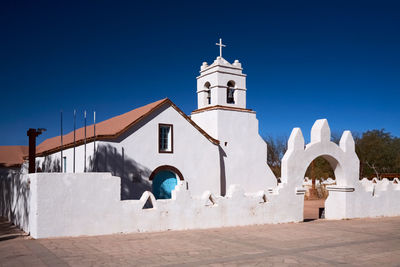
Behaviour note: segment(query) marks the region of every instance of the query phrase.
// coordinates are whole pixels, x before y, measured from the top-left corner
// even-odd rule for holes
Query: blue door
[[[176,176],[173,172],[169,171],[160,171],[154,176],[152,186],[152,191],[156,199],[170,199],[171,197],[171,191],[175,189],[175,187],[177,184],[177,180]]]

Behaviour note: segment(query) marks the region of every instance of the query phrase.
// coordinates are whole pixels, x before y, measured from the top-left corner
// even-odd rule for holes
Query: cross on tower
[[[215,44],[220,47],[220,56],[222,59],[222,47],[226,47],[226,45],[222,44],[222,40],[220,37],[219,41],[220,42]]]

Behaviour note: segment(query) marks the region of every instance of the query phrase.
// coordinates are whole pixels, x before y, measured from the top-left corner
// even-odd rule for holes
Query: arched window
[[[234,92],[235,82],[233,81],[229,81],[227,84],[227,103],[229,104],[233,104],[235,103],[234,96]]]
[[[207,104],[211,104],[211,93],[210,86],[211,86],[209,82],[206,82],[204,86],[205,90],[207,94]]]

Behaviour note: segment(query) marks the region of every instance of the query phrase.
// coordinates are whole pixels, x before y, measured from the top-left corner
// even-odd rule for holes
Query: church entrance
[[[156,199],[171,199],[171,193],[175,188],[178,182],[178,179],[183,180],[183,177],[179,170],[174,167],[165,165],[159,167],[155,170],[153,172],[150,177],[150,180],[152,180],[152,193]]]
[[[154,195],[156,199],[170,199],[172,190],[174,190],[176,185],[177,185],[177,180],[176,176],[173,172],[169,171],[159,171],[155,176],[153,180],[152,188],[152,192]]]

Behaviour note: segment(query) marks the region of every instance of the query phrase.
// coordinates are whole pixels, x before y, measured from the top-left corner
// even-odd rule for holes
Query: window
[[[208,82],[206,82],[204,86],[205,91],[207,94],[207,104],[210,105],[211,103],[211,93],[210,86],[212,85]]]
[[[173,125],[169,124],[159,124],[159,153],[173,153]]]
[[[227,84],[227,103],[230,104],[235,104],[234,97],[234,91],[235,83],[233,81],[229,81]]]

